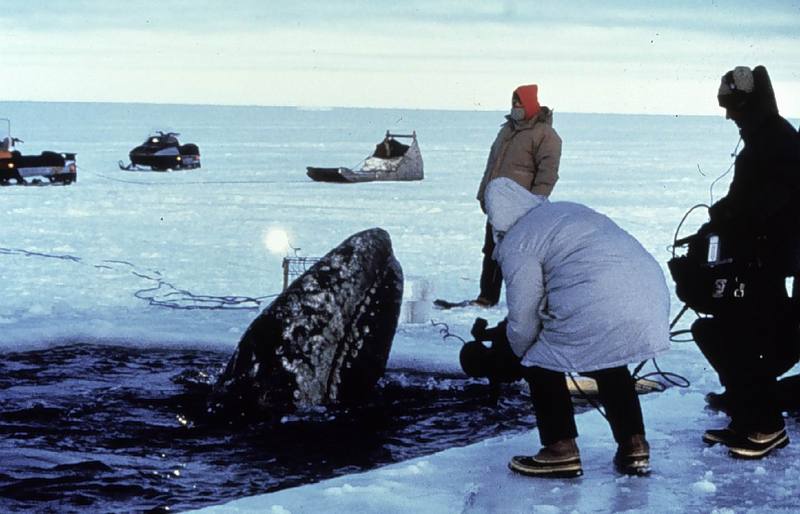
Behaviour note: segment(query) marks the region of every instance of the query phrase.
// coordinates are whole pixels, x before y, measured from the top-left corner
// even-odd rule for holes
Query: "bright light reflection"
[[[263,241],[267,249],[271,252],[275,254],[285,255],[290,248],[289,237],[285,230],[277,228],[274,228],[267,231],[264,235]]]

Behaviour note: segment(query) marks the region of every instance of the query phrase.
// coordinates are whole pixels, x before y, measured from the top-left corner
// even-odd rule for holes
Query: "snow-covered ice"
[[[330,512],[519,513],[542,512],[797,512],[800,465],[798,448],[792,445],[761,462],[734,461],[719,447],[707,448],[700,440],[702,428],[722,422],[704,411],[704,400],[700,391],[671,389],[666,392],[643,398],[643,407],[652,447],[653,474],[648,477],[623,477],[613,471],[611,462],[615,447],[605,421],[596,410],[578,416],[579,440],[584,468],[584,477],[568,480],[533,479],[513,474],[506,467],[510,455],[532,452],[537,441],[535,434],[496,438],[467,447],[450,449],[437,454],[391,465],[365,473],[340,477],[318,483],[239,500],[201,510],[210,513],[263,512],[278,507],[294,514],[325,511]],[[797,423],[789,421],[789,433],[797,435]]]
[[[265,247],[265,236],[272,228],[283,228],[301,255],[320,256],[356,231],[378,226],[388,231],[405,274],[427,280],[435,296],[457,301],[477,295],[484,221],[474,197],[489,147],[502,120],[502,113],[355,109],[307,110],[284,108],[79,104],[0,103],[0,115],[11,118],[15,135],[25,140],[24,153],[52,150],[77,152],[79,172],[75,186],[1,187],[0,276],[4,294],[0,307],[0,351],[8,352],[75,342],[160,346],[215,346],[233,349],[258,309],[171,309],[193,305],[191,295],[240,296],[244,308],[281,291],[281,257]],[[800,507],[799,442],[760,462],[733,461],[719,448],[706,448],[699,440],[704,428],[724,426],[726,418],[704,409],[703,394],[719,387],[715,376],[693,344],[678,344],[658,362],[662,369],[688,377],[692,387],[642,397],[654,471],[650,478],[619,477],[611,468],[614,446],[604,418],[592,411],[577,417],[585,474],[581,479],[544,481],[515,476],[505,466],[511,455],[536,451],[536,433],[498,438],[373,470],[202,509],[207,512],[695,512],[797,511]],[[551,199],[582,202],[606,214],[639,239],[665,267],[677,223],[691,205],[709,202],[709,184],[729,166],[737,137],[735,126],[720,117],[586,115],[562,113],[556,108],[555,126],[564,140],[561,178]],[[425,181],[409,183],[319,184],[305,177],[305,166],[354,166],[371,151],[386,131],[417,131],[425,165]],[[202,169],[167,173],[119,172],[116,163],[152,129],[182,132],[181,141],[200,145]],[[388,367],[457,372],[460,341],[442,337],[441,326],[405,323],[398,329]],[[430,310],[433,320],[446,323],[451,333],[466,336],[476,315],[498,321],[504,316],[503,304],[493,309]],[[800,441],[797,420],[787,418],[789,437]],[[703,221],[702,211],[689,217],[685,232]],[[728,176],[715,187],[715,199],[727,190]]]

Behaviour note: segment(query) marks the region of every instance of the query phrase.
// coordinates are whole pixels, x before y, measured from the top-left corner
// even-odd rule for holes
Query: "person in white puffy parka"
[[[532,476],[578,476],[582,473],[573,408],[563,373],[577,372],[594,378],[618,448],[614,461],[618,470],[627,474],[646,474],[650,471],[649,455],[641,409],[633,380],[627,366],[653,357],[669,348],[669,293],[661,267],[636,239],[615,224],[611,219],[583,205],[569,202],[550,202],[534,195],[510,179],[498,178],[489,183],[486,193],[487,213],[497,241],[495,257],[501,267],[506,287],[508,313],[506,333],[511,349],[520,360],[530,387],[542,448],[535,456],[515,456],[508,465],[513,471]]]

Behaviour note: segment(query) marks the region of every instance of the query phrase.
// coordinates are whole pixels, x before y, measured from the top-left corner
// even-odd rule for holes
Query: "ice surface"
[[[0,352],[75,342],[165,346],[220,346],[232,350],[251,321],[282,286],[281,258],[263,245],[265,232],[282,227],[302,256],[321,256],[352,233],[378,225],[390,233],[396,257],[407,275],[426,278],[438,297],[457,301],[477,296],[485,218],[474,198],[490,145],[504,113],[396,110],[259,108],[186,106],[0,103],[0,114],[11,119],[30,154],[46,150],[77,152],[78,183],[70,186],[0,188],[0,283],[4,286],[0,314]],[[703,428],[724,426],[726,418],[704,411],[702,394],[718,387],[717,380],[693,345],[683,343],[658,361],[663,369],[687,376],[693,386],[644,397],[643,406],[653,453],[654,475],[646,479],[618,477],[610,467],[614,449],[606,423],[595,411],[578,417],[585,476],[575,481],[538,481],[512,475],[505,467],[510,456],[536,450],[536,434],[500,438],[375,470],[206,509],[210,512],[570,512],[620,511],[661,512],[795,511],[799,508],[800,450],[793,444],[760,463],[732,461],[721,448],[706,449],[699,440]],[[608,215],[637,238],[665,266],[677,222],[691,205],[710,202],[709,183],[728,167],[737,138],[735,127],[722,118],[566,114],[556,107],[555,126],[565,142],[559,181],[552,199],[582,202]],[[393,132],[416,130],[427,171],[424,181],[401,183],[329,184],[310,181],[304,167],[317,162],[358,163],[388,127]],[[175,130],[200,147],[203,169],[165,173],[121,173],[115,164],[152,129]],[[460,340],[442,337],[440,324],[405,324],[398,327],[388,367],[457,372]],[[453,334],[466,336],[476,315],[496,322],[505,315],[501,306],[429,312]],[[241,298],[225,305],[200,302],[199,298]],[[688,219],[684,234],[704,221],[701,212]],[[789,438],[798,439],[797,421],[788,419]],[[715,187],[715,198],[726,193],[728,176]]]
[[[294,514],[319,512],[432,513],[466,513],[675,512],[797,512],[797,482],[800,477],[799,450],[791,445],[761,462],[731,460],[720,446],[708,449],[699,439],[703,427],[720,425],[703,410],[703,398],[700,392],[671,389],[663,394],[643,397],[643,407],[651,444],[653,472],[649,477],[623,477],[614,472],[611,463],[616,448],[604,419],[595,410],[581,415],[577,419],[584,476],[573,480],[532,479],[513,474],[506,467],[509,456],[534,452],[538,441],[535,434],[496,438],[467,447],[450,449],[433,455],[363,473],[340,477],[318,483],[238,500],[223,505],[201,509],[205,513],[243,513],[268,511],[275,504]],[[790,432],[797,432],[796,422],[789,421]]]

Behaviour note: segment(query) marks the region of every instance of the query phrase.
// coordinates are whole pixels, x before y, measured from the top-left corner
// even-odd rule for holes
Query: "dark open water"
[[[534,424],[527,398],[515,385],[504,389],[497,403],[490,397],[487,386],[476,381],[411,372],[388,372],[380,384],[374,402],[358,408],[318,411],[285,417],[279,422],[240,426],[212,424],[203,418],[205,396],[230,355],[226,352],[199,350],[149,349],[82,344],[0,355],[0,512],[65,512],[180,511],[368,469],[485,439],[499,434],[530,429]]]

